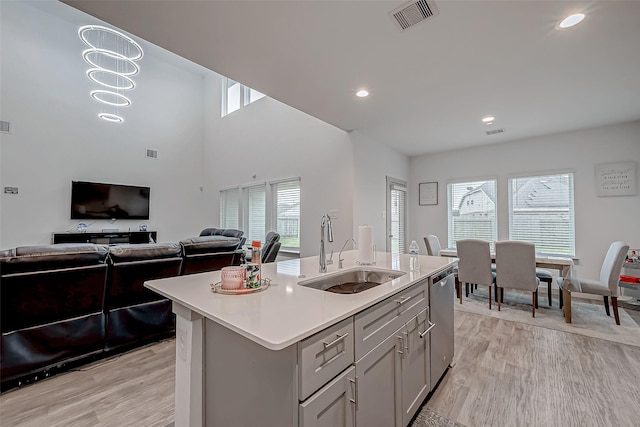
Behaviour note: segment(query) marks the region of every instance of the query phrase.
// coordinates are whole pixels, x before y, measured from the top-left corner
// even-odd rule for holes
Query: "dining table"
[[[554,256],[536,253],[536,268],[554,269],[558,271],[559,277],[563,277],[562,292],[564,306],[563,306],[565,322],[572,323],[571,312],[571,292],[581,292],[581,287],[575,271],[575,265],[573,259],[570,257]],[[449,257],[457,257],[457,250],[454,248],[448,248],[440,250],[440,256]],[[492,262],[495,262],[495,253],[491,253]]]

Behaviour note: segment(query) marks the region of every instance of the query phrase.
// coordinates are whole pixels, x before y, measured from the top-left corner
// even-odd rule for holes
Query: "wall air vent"
[[[5,133],[11,133],[11,122],[5,121],[0,121],[0,132]]]
[[[156,159],[158,158],[158,154],[157,150],[146,149],[146,157],[149,158]]]
[[[403,31],[416,24],[438,14],[439,12],[434,2],[433,1],[419,0],[413,0],[391,11],[390,14],[397,26]]]
[[[505,129],[503,128],[499,128],[501,129],[497,129],[486,131],[487,136],[488,135],[493,135],[503,133],[505,132]]]

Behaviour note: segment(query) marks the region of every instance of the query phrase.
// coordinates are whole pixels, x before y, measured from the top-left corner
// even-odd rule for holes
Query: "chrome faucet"
[[[339,254],[339,259],[338,257],[339,263],[338,267],[339,269],[343,268],[343,263],[342,263],[344,260],[341,256],[346,246],[349,242],[353,242],[355,246],[358,243],[352,238],[349,239],[347,239],[342,248]]]
[[[327,262],[326,258],[325,241],[325,225],[327,229],[327,238],[328,242],[334,242],[330,215],[326,214],[322,216],[321,227],[320,255],[319,266],[319,272],[324,274],[327,270],[327,264],[330,264],[332,262]]]

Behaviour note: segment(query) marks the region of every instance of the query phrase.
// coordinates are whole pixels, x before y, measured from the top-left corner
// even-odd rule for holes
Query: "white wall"
[[[323,214],[328,213],[338,217],[332,220],[335,242],[327,245],[328,250],[339,251],[344,241],[353,235],[353,147],[347,133],[273,99],[264,98],[224,117],[220,117],[221,76],[213,75],[206,78],[205,115],[206,123],[204,155],[205,167],[205,195],[210,201],[207,206],[211,226],[219,225],[219,189],[239,185],[295,177],[301,177],[301,256],[310,256],[319,254],[320,225]]]
[[[386,237],[388,233],[386,223],[386,186],[386,176],[405,181],[409,180],[409,158],[386,146],[371,140],[356,131],[350,133],[354,146],[354,163],[353,161],[355,191],[353,200],[354,218],[354,237],[357,241],[357,226],[366,224],[372,226],[374,231],[374,241],[377,250],[386,251]],[[411,236],[409,218],[407,218],[408,235]]]
[[[151,187],[150,221],[87,221],[90,230],[112,228],[137,230],[140,223],[147,223],[150,230],[158,230],[160,241],[175,241],[198,234],[205,224],[201,186],[203,181],[202,166],[203,117],[202,76],[165,62],[148,49],[140,64],[142,71],[135,79],[138,85],[130,95],[132,106],[121,110],[126,120],[124,124],[111,124],[98,119],[99,104],[88,96],[92,85],[85,75],[87,65],[80,56],[84,46],[76,34],[79,24],[65,21],[25,2],[2,2],[1,26],[2,48],[0,93],[1,97],[0,120],[12,121],[13,134],[3,134],[0,143],[0,178],[2,186],[19,186],[19,195],[1,194],[0,248],[49,243],[52,232],[61,232],[74,228],[79,221],[70,221],[70,189],[72,180],[98,181]],[[146,148],[158,150],[158,160],[146,159]],[[85,24],[98,22],[88,16]]]
[[[428,234],[434,234],[438,236],[443,246],[447,246],[447,183],[452,180],[482,177],[496,177],[498,181],[498,240],[508,239],[508,213],[507,180],[511,175],[564,170],[573,170],[575,174],[575,215],[576,255],[579,259],[578,274],[585,277],[597,278],[605,255],[610,243],[616,240],[624,240],[633,247],[640,247],[640,226],[638,220],[640,209],[640,193],[635,196],[617,197],[597,197],[595,190],[595,164],[634,160],[640,168],[640,122],[630,123],[553,135],[514,142],[411,158],[410,166],[411,223],[414,237],[421,240],[422,249],[426,250],[421,238]],[[417,206],[418,182],[439,182],[438,206]]]

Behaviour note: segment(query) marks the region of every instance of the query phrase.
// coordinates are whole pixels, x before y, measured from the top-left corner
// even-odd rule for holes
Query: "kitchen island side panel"
[[[296,343],[278,351],[270,350],[208,319],[205,324],[205,425],[209,427],[230,426],[269,426],[298,427],[297,350]],[[242,296],[229,296],[233,298],[242,298]]]

